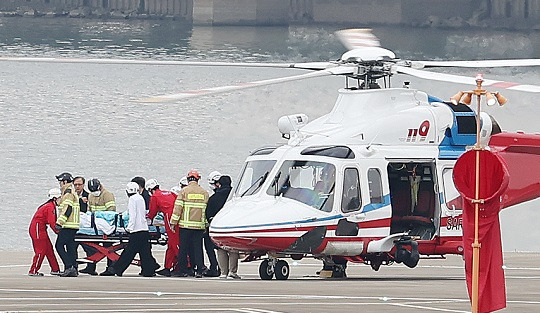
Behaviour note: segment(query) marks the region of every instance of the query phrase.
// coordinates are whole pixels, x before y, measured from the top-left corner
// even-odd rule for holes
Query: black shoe
[[[196,273],[194,277],[197,278],[202,278],[203,276],[204,275],[200,273]]]
[[[94,270],[96,269],[92,269],[88,267],[86,267],[86,268],[79,271],[79,273],[83,273],[88,274],[94,276],[98,275],[98,273]]]
[[[204,271],[203,276],[208,277],[219,277],[220,275],[221,274],[217,271],[211,270],[209,270],[205,272]]]
[[[106,269],[107,270],[99,274],[99,276],[114,276],[116,274],[114,270],[115,269],[110,267]],[[121,276],[120,274],[119,276]]]
[[[171,276],[174,277],[188,277],[188,274],[187,273],[183,273],[178,271],[173,271],[172,273],[171,271]]]
[[[71,267],[67,269],[61,274],[59,275],[62,277],[76,277],[78,276],[78,272],[76,268],[75,267]]]
[[[149,274],[144,274],[141,276],[146,277],[152,277],[156,276],[156,273],[147,273]]]
[[[158,271],[155,273],[162,276],[171,277],[171,272],[168,268],[164,268],[164,269]]]

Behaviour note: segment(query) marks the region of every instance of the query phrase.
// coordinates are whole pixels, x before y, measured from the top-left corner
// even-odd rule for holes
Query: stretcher
[[[129,217],[121,213],[106,211],[91,213],[81,213],[80,219],[81,221],[79,230],[75,236],[75,241],[80,245],[85,247],[85,251],[96,251],[87,257],[77,259],[77,263],[96,263],[105,258],[109,259],[114,262],[118,260],[122,251],[127,245],[129,241],[129,234],[125,228],[127,225]],[[168,240],[165,228],[163,222],[163,217],[158,215],[149,227],[149,233],[150,237],[149,242],[153,245],[166,245]],[[136,259],[131,264],[140,266],[140,261]]]

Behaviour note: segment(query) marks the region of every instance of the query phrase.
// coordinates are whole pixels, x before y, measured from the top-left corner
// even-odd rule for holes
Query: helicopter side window
[[[462,210],[463,206],[463,199],[457,190],[453,182],[453,169],[448,168],[443,170],[443,179],[444,193],[445,203],[448,209],[453,211],[457,214]]]
[[[383,203],[383,198],[382,183],[381,174],[378,168],[371,168],[369,169],[368,170],[368,183],[370,195],[370,202],[373,203]]]
[[[332,211],[333,201],[333,196],[335,185],[335,169],[334,165],[324,162],[302,161],[285,161],[273,179],[267,191],[267,195],[280,196],[295,200],[320,210],[327,212]]]
[[[342,212],[346,213],[356,211],[361,209],[361,204],[360,183],[358,170],[355,168],[346,168],[344,172],[344,180],[342,200],[341,208]]]

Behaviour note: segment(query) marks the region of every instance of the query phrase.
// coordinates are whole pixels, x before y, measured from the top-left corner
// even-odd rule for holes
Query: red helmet
[[[200,175],[198,171],[196,170],[190,170],[186,176],[187,178],[191,178],[190,177],[197,179],[195,180],[199,180],[201,176]]]

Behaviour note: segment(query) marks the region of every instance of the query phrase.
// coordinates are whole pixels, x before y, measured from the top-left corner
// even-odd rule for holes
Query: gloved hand
[[[170,222],[169,226],[172,232],[174,233],[177,231],[175,230],[176,224],[171,224]]]
[[[58,224],[56,224],[55,227],[56,232],[59,232],[62,228],[62,226]]]

